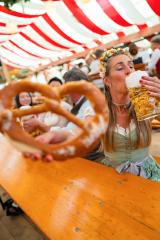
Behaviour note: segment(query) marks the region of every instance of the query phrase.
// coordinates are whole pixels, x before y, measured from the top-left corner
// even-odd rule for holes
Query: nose
[[[128,75],[132,72],[132,68],[131,70],[130,66],[126,65],[125,68],[125,74]]]

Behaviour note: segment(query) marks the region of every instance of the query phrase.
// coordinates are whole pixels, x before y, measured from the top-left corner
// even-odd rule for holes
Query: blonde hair
[[[131,60],[133,59],[129,52],[126,48],[122,49],[123,48],[118,48],[116,49],[112,48],[109,50],[107,50],[103,53],[101,58],[100,59],[100,74],[102,78],[103,78],[109,74],[109,68],[108,66],[111,58],[118,55],[127,55]]]
[[[132,148],[140,148],[149,146],[151,142],[151,126],[149,121],[144,121],[138,122],[136,116],[134,109],[132,105],[130,105],[128,109],[128,118],[127,120],[129,124],[132,118],[133,119],[136,126],[136,135],[137,137],[136,142],[131,142],[131,138],[129,133],[129,140]],[[107,131],[105,137],[104,142],[104,146],[105,150],[109,151],[113,151],[115,150],[114,139],[114,131],[116,127],[117,123],[116,110],[116,108],[112,101],[112,96],[111,98],[110,90],[108,86],[105,86],[105,94],[108,105],[109,111],[109,122]],[[105,51],[101,59],[101,70],[103,74],[103,78],[104,77],[109,75],[110,67],[110,59],[115,56],[123,54],[129,56],[132,60],[132,58],[129,53],[126,49],[112,49],[109,51]]]

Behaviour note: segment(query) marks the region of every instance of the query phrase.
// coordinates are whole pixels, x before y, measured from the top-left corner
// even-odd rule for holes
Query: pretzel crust
[[[61,86],[53,88],[47,85],[37,83],[33,83],[29,81],[19,81],[11,84],[0,90],[0,108],[1,112],[0,117],[0,130],[13,144],[23,152],[25,151],[30,152],[39,152],[43,154],[49,153],[52,154],[53,158],[57,160],[63,160],[67,158],[75,157],[79,156],[83,156],[94,148],[99,141],[101,136],[105,133],[108,123],[108,119],[106,102],[104,96],[98,88],[92,84],[85,81],[73,82],[68,83]],[[30,114],[34,114],[44,112],[51,111],[65,117],[79,127],[80,129],[73,137],[65,141],[60,143],[48,144],[44,144],[38,141],[20,127],[16,120],[18,116],[19,117]],[[60,104],[61,98],[67,95],[73,93],[77,93],[86,97],[90,101],[95,112],[95,115],[84,121],[81,120],[66,110],[61,108]],[[23,91],[33,92],[35,91],[40,92],[44,97],[44,103],[25,110],[15,109],[13,111],[12,106],[13,97]]]

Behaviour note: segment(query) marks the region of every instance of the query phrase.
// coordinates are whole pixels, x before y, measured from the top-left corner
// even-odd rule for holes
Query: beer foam
[[[133,72],[128,76],[126,78],[126,82],[127,88],[137,88],[141,87],[140,81],[143,75],[144,76],[148,76],[147,72],[146,71],[142,71],[138,70],[138,71]]]

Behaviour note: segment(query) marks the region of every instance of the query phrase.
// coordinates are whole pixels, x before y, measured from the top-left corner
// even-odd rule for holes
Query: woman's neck
[[[120,104],[118,105],[123,104],[121,105],[125,104],[128,104],[130,101],[130,99],[128,95],[127,96],[123,94],[118,94],[114,96],[112,96],[112,102],[115,104]]]
[[[127,128],[129,124],[128,114],[128,110],[130,105],[130,100],[129,96],[125,94],[126,95],[122,94],[119,94],[112,96],[112,103],[114,107],[116,115],[116,120],[118,125],[119,124],[121,127],[126,128]]]

